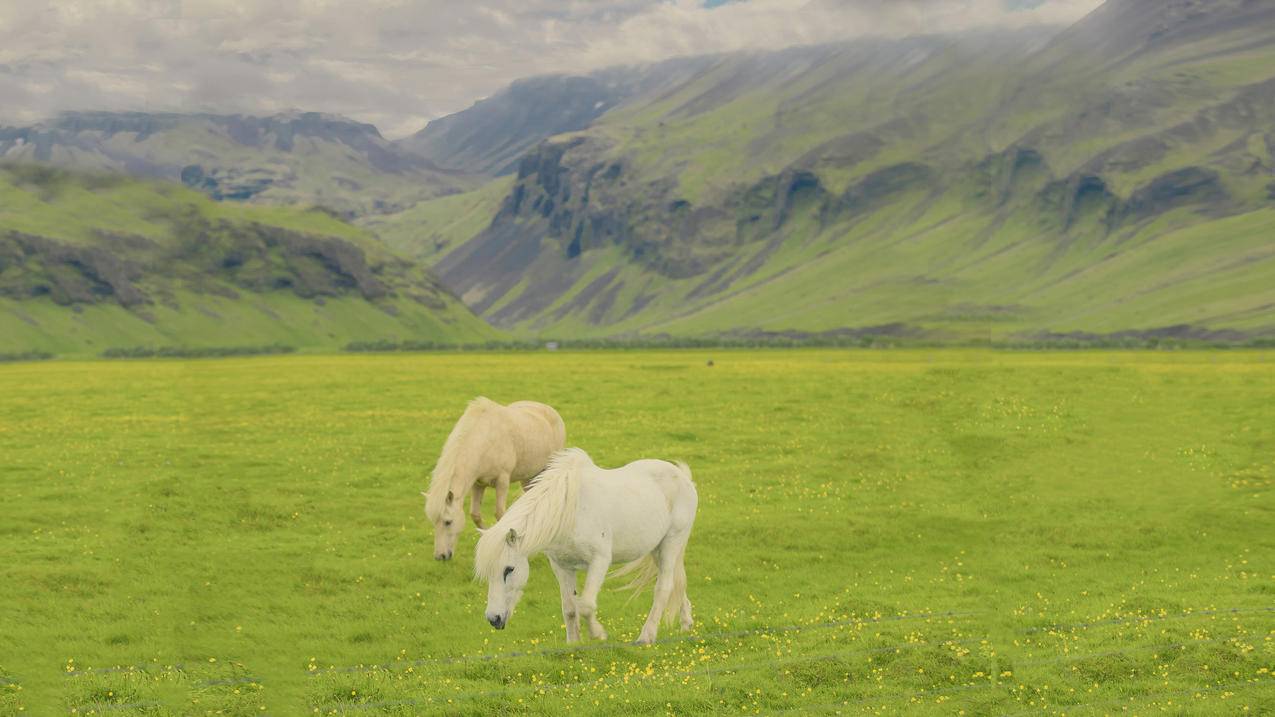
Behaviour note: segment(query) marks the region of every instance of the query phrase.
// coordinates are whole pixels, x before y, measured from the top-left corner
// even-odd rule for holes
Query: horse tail
[[[632,577],[628,583],[619,588],[620,590],[631,591],[635,594],[629,599],[654,583],[658,577],[658,567],[652,555],[648,555],[623,565],[610,573],[608,579]]]
[[[626,603],[646,588],[655,583],[659,575],[658,565],[652,555],[648,554],[642,558],[625,564],[610,573],[609,578],[619,578],[632,576],[632,580],[618,589],[632,592]],[[685,547],[683,547],[675,562],[672,589],[662,615],[662,621],[667,625],[673,625],[678,621],[682,605],[687,593],[687,579],[684,564]]]
[[[691,470],[687,463],[679,461],[674,464],[678,472],[693,488],[694,482]]]

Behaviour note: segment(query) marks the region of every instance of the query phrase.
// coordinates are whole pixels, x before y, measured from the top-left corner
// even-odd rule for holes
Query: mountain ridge
[[[468,109],[430,121],[420,132],[394,142],[403,150],[443,167],[491,176],[503,176],[515,171],[519,158],[541,141],[552,136],[584,129],[604,114],[633,97],[685,79],[712,63],[713,56],[676,59],[642,65],[612,67],[581,75],[565,74],[544,75],[518,79],[501,91],[477,102]]]
[[[495,325],[529,335],[609,335],[837,329],[902,323],[935,335],[1067,335],[1157,330],[1176,324],[1265,335],[1274,331],[1271,254],[1261,240],[1275,196],[1270,127],[1275,113],[1275,3],[1238,0],[1200,20],[1189,1],[1163,4],[1149,17],[1146,2],[1113,0],[1075,27],[1049,39],[1030,32],[983,37],[880,40],[721,58],[673,89],[627,99],[583,129],[547,139],[521,159],[509,190],[498,200],[484,199],[493,222],[470,237],[451,236],[436,265],[446,283]],[[1085,41],[1100,35],[1114,49],[1098,57]],[[1239,234],[1181,246],[1202,231]],[[1177,252],[1191,272],[1164,266],[1164,254]],[[1138,280],[1102,278],[1115,263]],[[1218,295],[1203,304],[1185,299],[1192,292]],[[1153,29],[1111,21],[1136,16]],[[843,269],[839,279],[819,270],[835,264]],[[1194,288],[1174,287],[1173,275]]]
[[[473,188],[477,182],[463,173],[441,169],[422,157],[399,150],[372,125],[324,113],[291,111],[265,117],[209,113],[69,112],[27,127],[0,127],[0,159],[9,162],[38,162],[75,170],[125,172],[132,175],[181,182],[216,199],[272,204],[322,205],[351,217],[402,209],[420,200]]]

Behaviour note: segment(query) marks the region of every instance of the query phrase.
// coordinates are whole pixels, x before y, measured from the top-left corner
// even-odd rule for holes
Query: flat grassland
[[[1275,702],[1275,353],[1001,353],[962,351],[687,352],[300,356],[227,360],[11,364],[0,372],[0,714],[622,714],[759,713],[938,714],[1272,714]],[[613,642],[564,649],[555,581],[541,557],[509,629],[497,633],[484,622],[485,589],[471,581],[472,527],[452,563],[434,562],[419,493],[438,450],[466,401],[479,393],[501,401],[535,398],[555,405],[566,419],[569,440],[606,466],[648,456],[689,461],[702,498],[687,560],[697,625],[692,636],[669,630],[653,648],[630,647],[650,600],[604,589],[599,609]]]

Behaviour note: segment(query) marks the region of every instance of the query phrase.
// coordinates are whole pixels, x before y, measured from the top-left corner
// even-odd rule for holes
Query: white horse
[[[553,454],[565,446],[565,426],[559,414],[549,405],[521,400],[505,407],[481,396],[472,400],[448,437],[433,472],[429,490],[425,493],[425,514],[434,527],[434,557],[442,561],[451,558],[464,523],[462,504],[466,494],[470,494],[470,515],[477,527],[482,528],[481,504],[485,488],[495,486],[497,520],[505,514],[510,482],[520,482],[524,486],[543,469]]]
[[[682,630],[692,626],[691,604],[687,596],[684,554],[696,513],[698,499],[688,466],[657,460],[640,460],[614,470],[599,469],[582,449],[570,449],[554,455],[548,467],[494,527],[483,532],[476,547],[475,575],[488,583],[487,619],[496,630],[505,628],[529,578],[529,556],[544,551],[559,583],[567,643],[579,642],[579,619],[587,619],[593,639],[605,640],[607,635],[597,618],[597,597],[612,562],[628,562],[615,575],[637,573],[630,587],[637,588],[655,581],[653,604],[636,644],[649,644],[655,640],[661,615],[669,624],[680,616]],[[578,570],[586,570],[583,593],[576,596]]]

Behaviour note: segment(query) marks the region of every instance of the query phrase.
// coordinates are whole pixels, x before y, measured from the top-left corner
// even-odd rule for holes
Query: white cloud
[[[338,113],[375,123],[388,135],[409,134],[430,118],[463,108],[519,77],[548,72],[583,72],[609,65],[659,60],[672,56],[832,41],[868,34],[894,35],[1073,21],[1100,4],[1100,0],[1051,0],[1035,10],[1010,12],[1004,0],[746,0],[708,9],[701,0],[255,0],[52,0],[42,3],[0,1],[0,119],[21,123],[65,109],[149,110],[263,113],[291,107]]]

